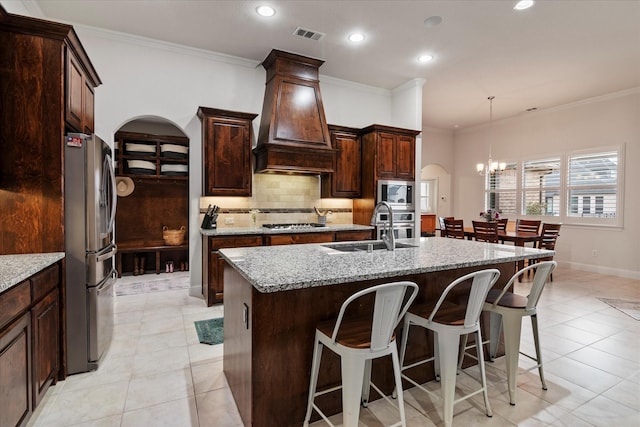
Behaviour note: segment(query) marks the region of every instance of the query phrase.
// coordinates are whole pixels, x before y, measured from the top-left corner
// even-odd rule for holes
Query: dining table
[[[526,243],[535,243],[539,241],[541,236],[540,233],[510,230],[498,230],[498,240],[503,243],[506,242],[511,242],[516,246],[524,247]],[[473,240],[475,235],[473,227],[464,227],[464,235],[469,240]],[[518,270],[524,268],[524,260],[521,260],[517,262],[518,264]],[[519,281],[523,278],[520,276]]]

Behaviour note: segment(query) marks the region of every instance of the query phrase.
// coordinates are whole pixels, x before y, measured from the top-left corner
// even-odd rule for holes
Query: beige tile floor
[[[223,306],[206,308],[201,299],[188,296],[186,289],[116,297],[116,335],[102,366],[95,372],[71,376],[50,389],[28,425],[37,427],[74,426],[109,427],[113,426],[234,427],[242,424],[222,371],[222,345],[210,346],[198,343],[193,321],[222,316]],[[640,300],[640,281],[559,268],[555,271],[553,283],[547,285],[539,305],[542,347],[548,391],[541,390],[537,371],[522,372],[518,379],[517,406],[509,406],[503,357],[486,364],[493,418],[485,417],[481,395],[455,406],[454,426],[640,426],[640,323],[597,299],[601,297]],[[442,426],[442,412],[440,400],[416,389],[405,391],[405,404],[409,426]],[[361,410],[361,426],[378,427],[393,424],[397,411],[382,399]],[[524,320],[522,346],[523,351],[533,352],[529,321]],[[459,375],[457,387],[463,392],[471,383],[466,375]],[[521,357],[520,368],[526,368],[532,363]],[[339,426],[342,418],[339,413],[331,419]],[[429,383],[428,387],[438,393],[438,383]],[[521,283],[517,287],[526,291],[528,283]],[[470,376],[477,373],[477,368],[468,368]],[[325,426],[324,422],[316,422],[313,427]]]

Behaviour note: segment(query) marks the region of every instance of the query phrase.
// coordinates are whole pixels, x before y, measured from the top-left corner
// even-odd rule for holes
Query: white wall
[[[624,143],[626,147],[624,205],[624,225],[621,229],[611,228],[563,225],[557,247],[557,260],[575,268],[628,277],[640,278],[640,194],[636,183],[640,182],[640,114],[640,88],[609,95],[547,110],[530,113],[524,113],[517,117],[494,122],[492,128],[486,125],[456,132],[454,137],[453,214],[464,219],[467,223],[476,218],[479,210],[483,208],[483,178],[476,173],[476,163],[486,161],[491,141],[494,160],[507,161],[542,155],[558,155],[570,150],[610,146]],[[594,248],[598,254],[596,258],[592,254]]]
[[[77,25],[76,30],[103,83],[96,91],[96,133],[112,143],[114,134],[121,126],[132,119],[151,115],[164,118],[178,126],[190,139],[190,266],[192,287],[199,287],[201,283],[201,237],[199,233],[199,202],[201,194],[201,127],[195,112],[201,106],[261,114],[265,84],[265,70],[256,62],[130,36]],[[393,125],[391,118],[391,95],[389,91],[326,77],[320,74],[320,85],[328,123],[348,126],[361,127],[374,123]],[[259,115],[254,121],[254,132],[257,136],[260,119]]]

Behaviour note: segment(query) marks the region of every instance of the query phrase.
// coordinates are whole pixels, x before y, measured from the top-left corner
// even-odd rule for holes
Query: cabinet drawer
[[[59,284],[59,269],[58,264],[55,264],[50,267],[35,275],[30,279],[32,284],[33,294],[33,300],[36,301],[45,295]]]
[[[3,293],[0,297],[0,327],[1,327],[8,323],[19,313],[25,311],[29,307],[31,302],[30,283],[27,279],[25,281],[13,287],[9,290]]]
[[[224,248],[246,247],[257,246],[262,246],[262,236],[250,235],[252,236],[217,237],[209,237],[209,244],[211,250],[216,250]]]
[[[283,245],[292,244],[315,243],[319,243],[332,242],[334,239],[333,233],[300,233],[298,234],[289,234],[266,236],[267,245]]]
[[[335,241],[349,241],[368,240],[372,239],[372,230],[365,230],[361,231],[342,231],[336,232],[336,236]]]

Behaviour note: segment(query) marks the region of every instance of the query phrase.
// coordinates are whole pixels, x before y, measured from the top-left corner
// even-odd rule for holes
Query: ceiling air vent
[[[325,36],[325,34],[320,32],[307,29],[301,27],[297,27],[293,34],[293,35],[317,41],[321,39]]]

